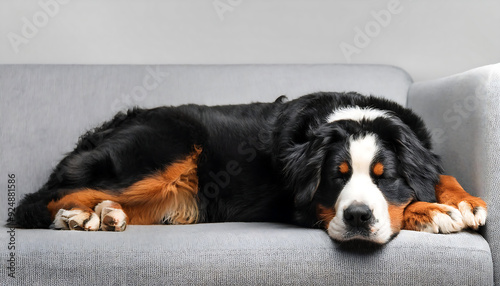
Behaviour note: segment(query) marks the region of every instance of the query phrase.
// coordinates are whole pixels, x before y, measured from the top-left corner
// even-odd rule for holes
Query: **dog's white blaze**
[[[360,121],[364,119],[373,120],[379,117],[383,117],[386,118],[390,116],[387,111],[370,108],[363,108],[356,106],[352,107],[341,108],[336,110],[327,118],[327,122],[331,123],[331,122],[343,120],[349,120]]]
[[[346,226],[343,219],[343,213],[352,203],[357,202],[366,204],[372,211],[375,222],[372,228],[370,237],[357,237],[363,239],[367,239],[379,243],[385,243],[391,237],[392,233],[387,201],[379,189],[372,181],[370,174],[370,167],[378,151],[377,143],[375,135],[369,135],[356,139],[350,139],[350,145],[349,150],[351,157],[352,176],[340,194],[335,205],[336,215],[329,225],[328,232],[332,238],[344,241],[346,232]]]

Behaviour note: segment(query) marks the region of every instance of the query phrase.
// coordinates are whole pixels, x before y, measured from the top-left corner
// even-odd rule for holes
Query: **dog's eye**
[[[378,162],[374,164],[372,168],[373,174],[377,176],[382,176],[384,172],[384,165],[382,163]]]

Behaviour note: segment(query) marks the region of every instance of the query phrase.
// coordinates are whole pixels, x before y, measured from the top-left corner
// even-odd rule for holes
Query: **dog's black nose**
[[[357,203],[352,203],[348,208],[344,210],[344,221],[349,225],[355,227],[359,227],[366,226],[370,223],[373,216],[372,217],[372,212],[369,207],[365,204]]]

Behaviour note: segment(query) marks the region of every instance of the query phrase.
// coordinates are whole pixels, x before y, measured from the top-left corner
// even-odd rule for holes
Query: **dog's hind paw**
[[[127,224],[127,216],[123,210],[122,211],[121,205],[112,201],[106,200],[95,206],[95,212],[100,216],[101,220],[101,230],[106,231],[125,231]]]
[[[100,224],[100,220],[96,213],[89,211],[78,209],[64,210],[66,209],[60,209],[57,213],[53,222],[52,227],[56,229],[71,230],[76,230],[95,231],[99,230]]]

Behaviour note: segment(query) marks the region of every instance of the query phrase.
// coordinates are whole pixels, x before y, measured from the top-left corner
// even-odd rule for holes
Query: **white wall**
[[[436,78],[460,72],[483,65],[500,62],[500,1],[428,0],[411,1],[385,0],[362,1],[358,0],[180,0],[44,0],[34,1],[0,0],[0,63],[63,63],[106,64],[135,63],[139,64],[200,63],[228,64],[241,63],[379,63],[396,65],[406,69],[416,81]],[[365,30],[368,25],[370,38],[363,38],[357,29]],[[340,49],[341,45],[355,51],[349,57]],[[381,15],[378,24],[373,13]],[[217,12],[217,7],[231,9]],[[47,3],[45,10],[40,3]]]

